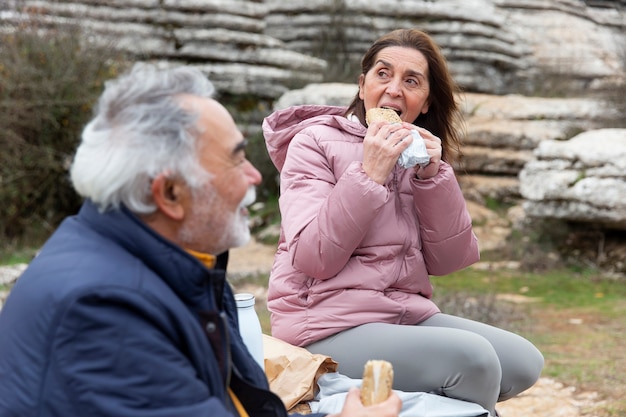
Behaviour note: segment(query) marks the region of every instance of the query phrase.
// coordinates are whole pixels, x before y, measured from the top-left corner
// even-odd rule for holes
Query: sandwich
[[[419,165],[423,168],[427,166],[430,162],[430,156],[429,156],[423,139],[417,130],[411,130],[411,135],[413,139],[412,143],[402,152],[398,160],[398,164],[405,168],[413,167]],[[401,123],[402,121],[399,115],[393,109],[377,107],[378,108],[371,108],[366,111],[366,123],[368,124],[380,121],[384,121],[392,123]]]
[[[402,121],[399,115],[393,109],[385,108],[378,107],[369,109],[366,113],[366,121],[368,125],[371,123],[381,121],[386,121],[392,123],[401,123]]]
[[[362,403],[367,406],[379,403],[385,401],[391,395],[393,380],[393,369],[392,364],[384,360],[370,360],[365,364],[364,369],[360,395]]]

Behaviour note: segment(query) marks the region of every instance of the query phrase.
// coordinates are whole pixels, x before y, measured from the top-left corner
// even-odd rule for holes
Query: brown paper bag
[[[290,410],[300,403],[313,400],[317,389],[317,379],[324,373],[337,371],[338,364],[328,356],[310,353],[306,349],[292,345],[271,336],[263,334],[263,340],[265,372],[269,382],[270,389],[282,399],[287,409]]]

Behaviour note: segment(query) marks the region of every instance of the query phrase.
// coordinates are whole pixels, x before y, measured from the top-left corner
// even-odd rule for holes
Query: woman
[[[393,363],[395,375],[394,388],[405,391],[426,391],[477,403],[494,414],[496,402],[515,396],[535,383],[543,366],[543,357],[531,343],[515,334],[480,323],[442,313],[431,299],[432,291],[429,275],[445,275],[476,263],[480,253],[463,196],[450,163],[458,153],[460,112],[454,97],[458,90],[450,75],[441,52],[430,37],[417,29],[396,30],[378,39],[362,58],[362,72],[358,79],[359,90],[349,107],[305,106],[286,108],[267,117],[263,126],[269,154],[280,173],[281,235],[269,283],[268,306],[272,314],[272,334],[290,343],[306,347],[310,352],[328,355],[339,363],[339,373],[359,379],[367,359],[384,359]],[[411,144],[410,129],[416,129],[423,138],[431,163],[406,169],[396,163],[401,152]],[[366,110],[376,107],[391,108],[398,113],[403,123],[365,123]]]

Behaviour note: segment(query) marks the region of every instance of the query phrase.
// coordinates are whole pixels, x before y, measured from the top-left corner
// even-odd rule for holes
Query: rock
[[[28,264],[17,264],[13,265],[3,266],[0,269],[0,285],[10,285],[14,283],[26,268]]]
[[[4,303],[9,294],[10,288],[26,268],[28,264],[14,264],[16,265],[0,266],[0,311]]]
[[[563,219],[573,221],[601,224],[606,227],[626,230],[626,129],[599,129],[582,133],[566,141],[543,141],[534,152],[535,159],[526,164],[520,175],[520,193],[525,198],[524,209],[529,216]]]
[[[379,0],[375,1],[297,0],[287,2],[280,0],[266,0],[269,10],[266,21],[265,33],[282,40],[292,49],[326,59],[331,63],[329,72],[333,74],[345,74],[345,68],[358,68],[360,57],[374,39],[387,32],[401,27],[415,27],[426,31],[433,36],[446,56],[455,78],[466,90],[500,95],[515,92],[519,93],[551,95],[602,89],[619,84],[624,79],[622,50],[625,40],[626,15],[619,10],[625,5],[617,3],[611,7],[596,7],[582,0],[502,1],[485,0],[461,1]]]
[[[179,65],[183,63],[197,67],[210,76],[219,92],[239,95],[251,94],[264,99],[275,99],[291,88],[322,81],[327,64],[324,60],[289,49],[282,41],[263,33],[268,9],[263,3],[240,0],[170,0],[162,1],[118,0],[107,2],[88,0],[68,2],[25,0],[10,3],[12,12],[3,12],[0,18],[0,30],[9,31],[30,20],[43,27],[51,26],[80,26],[86,41],[96,45],[112,47],[128,54],[132,61],[145,61],[160,62],[164,65]]]
[[[48,25],[78,25],[84,29],[92,42],[110,44],[139,60],[167,60],[201,65],[203,69],[210,69],[212,65],[241,65],[232,83],[223,75],[216,86],[222,91],[241,95],[241,87],[251,88],[251,93],[276,98],[289,89],[325,80],[341,81],[355,76],[362,54],[377,37],[397,28],[416,27],[429,32],[440,46],[457,81],[468,91],[501,95],[512,93],[543,95],[585,93],[610,89],[624,82],[623,46],[626,42],[626,16],[623,3],[592,2],[579,0],[516,1],[512,0],[448,0],[435,2],[423,0],[274,0],[256,1],[234,0],[117,0],[105,2],[93,0],[56,1],[34,0],[3,0],[0,30],[10,30],[30,19]],[[214,38],[216,32],[235,32],[225,41]],[[273,89],[255,88],[257,83],[264,87],[273,84]],[[269,69],[267,76],[255,69]],[[280,74],[270,71],[276,68],[283,70]],[[237,38],[248,37],[242,44]]]
[[[348,106],[358,91],[358,87],[356,84],[334,83],[317,83],[308,85],[301,89],[292,90],[282,95],[274,104],[274,109],[277,110],[296,105],[305,104],[312,104],[338,106]]]

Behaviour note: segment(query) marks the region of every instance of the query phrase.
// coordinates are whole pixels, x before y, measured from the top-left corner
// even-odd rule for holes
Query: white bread
[[[402,121],[400,117],[394,110],[386,108],[370,108],[366,113],[366,123],[368,124],[379,121],[385,121],[393,123],[401,123]]]
[[[393,382],[393,369],[392,364],[384,360],[370,360],[365,364],[360,395],[362,403],[367,406],[379,403],[387,399],[391,393]]]

